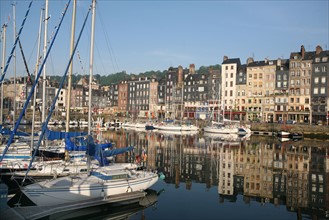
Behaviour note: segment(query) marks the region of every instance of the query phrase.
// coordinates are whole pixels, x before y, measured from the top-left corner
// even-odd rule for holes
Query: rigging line
[[[25,57],[22,46],[20,39],[19,42],[19,46],[23,60],[25,66],[28,76],[30,79],[31,80],[32,80],[31,77],[28,67]]]
[[[31,58],[34,53],[34,51],[36,47],[38,42],[38,37],[35,41],[33,48],[29,56],[27,64],[28,63],[30,63]],[[20,39],[19,42],[21,41]]]
[[[79,62],[81,66],[80,68],[81,68],[83,74],[83,76],[85,72],[83,66],[81,59],[80,53],[78,49],[77,52],[77,54]]]
[[[0,79],[0,84],[3,81],[5,76],[10,62],[13,56],[13,54],[15,50],[18,40],[22,31],[26,20],[32,5],[33,0],[31,0],[31,2],[29,4],[28,9],[23,20],[19,31],[17,35],[11,52],[4,69]]]
[[[102,57],[100,54],[97,44],[96,45],[97,54],[100,58],[101,59],[97,59],[101,61],[100,62],[102,65],[104,72],[105,73],[106,73],[106,69],[104,65],[104,61],[103,63],[101,57]],[[100,72],[98,70],[97,66],[97,62],[95,65],[96,71],[99,75]]]
[[[99,15],[102,27],[101,29],[103,30],[105,36],[106,44],[110,54],[110,58],[114,69],[114,72],[119,72],[119,67],[115,56],[114,51],[111,45],[111,42],[109,41],[109,37],[105,27],[101,13],[100,12],[98,13]]]
[[[31,168],[33,161],[36,155],[36,153],[39,148],[42,141],[44,135],[47,129],[47,126],[53,111],[55,108],[56,103],[62,88],[66,80],[67,73],[74,56],[76,50],[78,45],[88,17],[90,13],[91,7],[90,8],[87,14],[81,30],[79,34],[78,38],[71,55],[67,66],[64,74],[62,78],[58,89],[55,97],[54,98],[47,117],[45,121],[42,125],[42,127],[41,134],[40,134],[38,142],[35,149],[34,150],[32,158],[30,161],[29,165],[24,178],[22,182],[22,184],[24,183],[28,173]],[[63,15],[63,18],[67,10],[68,6],[68,4]],[[54,39],[56,38],[57,32],[56,33]],[[48,50],[47,53],[46,58],[48,54]],[[69,4],[71,0],[69,0]],[[41,73],[40,71],[40,73],[39,76]]]
[[[55,40],[60,27],[63,21],[69,4],[71,0],[69,0],[69,2],[66,6],[65,10],[62,15],[62,18],[59,24],[54,38],[50,45],[49,49],[47,51],[46,55],[44,59],[37,75],[34,82],[33,86],[32,86],[29,94],[20,113],[18,120],[17,120],[14,128],[9,138],[5,148],[1,156],[0,161],[0,162],[3,160],[6,153],[7,152],[10,145],[13,141],[14,137],[19,126],[26,109],[34,92],[36,85],[37,84],[44,66],[51,49]]]

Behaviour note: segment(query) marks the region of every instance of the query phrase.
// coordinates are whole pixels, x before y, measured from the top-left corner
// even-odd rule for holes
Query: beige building
[[[128,85],[127,81],[120,81],[118,85],[118,113],[125,115],[127,110],[128,96]]]
[[[263,108],[263,85],[264,69],[265,61],[254,61],[253,58],[249,58],[247,62],[247,77],[246,81],[247,97],[246,109],[247,113],[247,120],[252,121],[260,121],[262,120]]]
[[[156,78],[151,78],[150,81],[150,85],[149,102],[149,118],[157,118],[157,113],[159,109],[158,106],[158,80],[157,82]]]
[[[311,121],[310,116],[311,103],[310,102],[311,75],[312,73],[312,63],[314,55],[314,52],[306,52],[304,46],[301,46],[301,52],[295,52],[291,53],[290,57],[289,80],[289,94],[288,103],[289,107],[288,114],[288,119],[295,120],[298,122],[304,122]]]
[[[263,103],[262,112],[262,121],[271,121],[271,120],[274,116],[274,103],[275,95],[274,97],[275,91],[275,80],[276,72],[277,64],[276,66],[277,61],[275,60],[271,60],[265,59],[264,72],[262,92],[263,94],[263,98],[262,105]]]
[[[236,58],[230,59],[226,56],[224,56],[222,64],[221,77],[222,75],[221,94],[221,104],[223,109],[227,112],[235,110],[237,110],[237,105],[236,100],[237,96],[236,91],[236,79],[238,70],[241,64],[239,58]]]

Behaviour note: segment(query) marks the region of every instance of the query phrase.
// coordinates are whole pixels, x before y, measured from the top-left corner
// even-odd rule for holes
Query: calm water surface
[[[163,172],[166,177],[151,188],[157,192],[155,203],[150,201],[150,207],[143,209],[136,209],[132,206],[126,206],[124,211],[120,210],[112,212],[112,216],[107,213],[98,215],[97,219],[109,219],[115,215],[123,216],[123,219],[329,219],[329,151],[328,142],[311,140],[280,142],[276,137],[254,136],[244,139],[227,141],[228,136],[220,137],[208,136],[201,134],[175,134],[126,130],[118,130],[102,133],[103,138],[114,141],[117,147],[121,147],[131,145],[135,146],[135,156],[146,149],[147,155],[146,168],[151,169],[157,169]],[[117,162],[127,162],[127,156],[117,156]]]

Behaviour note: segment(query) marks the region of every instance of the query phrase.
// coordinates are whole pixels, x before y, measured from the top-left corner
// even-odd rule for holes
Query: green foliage
[[[120,82],[121,80],[130,79],[130,76],[135,74],[127,74],[126,71],[122,71],[114,74],[105,75],[95,74],[93,76],[101,86],[106,86],[112,84],[116,84]],[[139,74],[134,76],[138,77],[140,76],[147,77],[155,77],[159,80],[163,78],[169,70],[160,71],[160,70],[155,71],[151,70],[153,71],[147,71],[143,73],[139,73]],[[219,70],[222,68],[221,67],[218,63],[217,65],[209,66],[210,67],[205,66],[201,66],[197,72],[200,74],[209,72],[209,68],[211,68],[214,70]],[[76,84],[81,78],[85,77],[90,78],[86,75],[72,75],[72,85]],[[62,77],[60,76],[51,76],[51,80],[57,81],[58,82],[60,81]]]

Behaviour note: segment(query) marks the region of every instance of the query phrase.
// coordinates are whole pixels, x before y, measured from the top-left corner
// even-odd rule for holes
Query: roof
[[[312,60],[315,54],[315,51],[311,51],[313,52],[305,52],[304,58],[301,60]],[[295,59],[296,56],[298,58],[296,59],[301,59],[302,57],[302,56],[301,52],[292,52],[290,55],[290,59]]]
[[[251,67],[264,66],[271,65],[275,65],[277,64],[277,60],[264,60],[262,61],[255,61],[248,64],[247,63],[247,67]]]
[[[235,63],[239,65],[241,64],[240,59],[241,58],[230,58],[232,59],[227,59],[222,62],[222,65],[229,64],[234,64]]]

